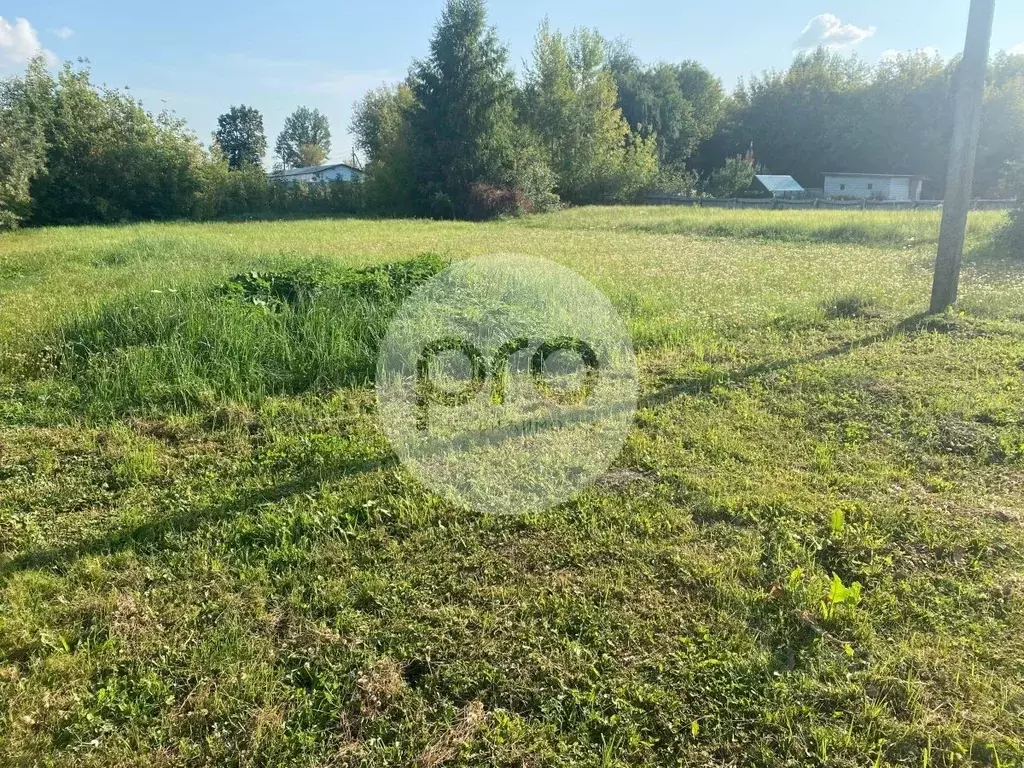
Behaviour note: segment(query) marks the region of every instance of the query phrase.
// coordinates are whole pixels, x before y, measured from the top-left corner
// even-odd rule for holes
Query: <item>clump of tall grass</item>
[[[45,340],[59,375],[69,378],[79,389],[85,409],[98,415],[154,409],[185,410],[227,402],[257,404],[267,397],[371,382],[379,343],[401,300],[420,284],[442,270],[445,262],[431,254],[413,259],[360,270],[341,270],[322,264],[276,273],[245,272],[217,286],[152,293],[103,303],[76,316]]]
[[[1018,259],[1024,258],[1024,198],[1021,198],[1021,202],[1011,214],[1010,218],[1006,225],[998,234],[997,240],[1009,256]]]
[[[874,318],[881,315],[877,307],[877,301],[874,297],[855,294],[844,294],[833,297],[822,304],[822,308],[827,318],[832,319],[857,319]]]

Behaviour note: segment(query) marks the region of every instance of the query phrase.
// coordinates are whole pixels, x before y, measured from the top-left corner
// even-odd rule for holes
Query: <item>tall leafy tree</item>
[[[350,129],[354,137],[356,147],[366,158],[366,171],[368,175],[366,193],[371,205],[377,209],[404,212],[416,211],[415,200],[416,183],[412,158],[409,120],[415,105],[415,98],[407,82],[393,86],[386,86],[369,91],[354,106]]]
[[[993,62],[986,94],[976,176],[976,191],[981,195],[1006,196],[1016,194],[1023,188],[1019,182],[1024,168],[1024,55],[1011,56],[999,53]]]
[[[295,166],[302,167],[318,166],[323,164],[327,157],[327,152],[321,144],[313,143],[299,145]]]
[[[437,216],[461,216],[467,214],[472,186],[480,182],[499,184],[507,179],[514,140],[514,79],[507,63],[507,51],[499,42],[493,29],[487,25],[484,0],[448,0],[430,43],[429,57],[415,63],[410,74],[410,84],[414,102],[409,117],[410,139],[416,181],[425,212]]]
[[[378,160],[386,153],[387,149],[398,137],[406,129],[404,125],[415,102],[411,89],[407,83],[400,83],[393,86],[384,86],[369,91],[354,105],[352,117],[349,128],[354,137],[356,148],[363,153],[368,164]]]
[[[788,70],[768,72],[737,89],[740,129],[734,133],[738,145],[731,148],[730,155],[742,153],[753,142],[759,160],[769,172],[791,174],[807,187],[821,186],[823,172],[865,170],[857,165],[854,152],[866,121],[855,116],[864,115],[861,94],[870,81],[871,69],[853,56],[848,58],[822,49],[798,56]],[[872,169],[871,172],[884,172],[888,169]]]
[[[807,187],[821,186],[823,174],[829,171],[920,174],[930,178],[929,193],[942,196],[952,126],[953,88],[959,61],[916,53],[887,58],[872,68],[853,57],[847,58],[821,50],[797,57],[787,71],[765,73],[738,88],[715,135],[701,146],[697,164],[705,174],[754,144],[758,159],[769,172],[792,174]],[[984,109],[975,194],[995,194],[1006,185],[1011,162],[1024,160],[1024,58],[1000,55],[993,61]]]
[[[31,215],[31,192],[32,181],[46,170],[47,128],[52,117],[55,84],[46,67],[45,60],[40,56],[30,62],[23,77],[0,80],[0,229],[12,228]]]
[[[217,130],[214,135],[215,140],[226,158],[230,169],[236,170],[247,165],[257,165],[261,163],[267,148],[267,144],[262,115],[257,109],[244,105],[232,106],[228,112],[219,116]]]
[[[634,135],[617,104],[618,95],[613,74],[605,65],[606,44],[594,30],[578,29],[568,36],[552,31],[546,19],[538,30],[533,62],[527,72],[523,98],[523,114],[550,157],[551,166],[556,176],[558,193],[564,199],[579,203],[613,199],[627,200],[653,179],[658,167],[653,142]]]
[[[842,121],[851,128],[835,138],[836,146],[844,147],[844,157],[832,159],[833,167],[824,170],[919,174],[930,177],[939,185],[944,180],[952,129],[952,79],[955,71],[941,57],[912,53],[884,60],[875,68],[867,85],[846,97],[853,114],[871,115],[867,121]],[[838,126],[843,116],[834,113],[830,121]]]
[[[328,119],[320,111],[301,106],[286,118],[284,126],[277,139],[275,146],[275,154],[285,168],[301,167],[320,164],[330,153],[331,143],[331,135]]]
[[[712,136],[723,114],[726,97],[720,81],[696,61],[686,61],[676,64],[663,63],[645,68],[627,47],[617,46],[609,56],[609,67],[614,75],[618,89],[620,105],[635,134],[655,138],[660,163],[680,169],[689,162],[700,144]]]

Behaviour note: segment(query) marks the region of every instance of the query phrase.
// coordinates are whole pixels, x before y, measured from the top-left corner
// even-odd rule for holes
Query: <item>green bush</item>
[[[262,168],[258,166],[244,166],[236,170],[229,170],[226,160],[210,163],[205,170],[201,198],[197,206],[195,218],[203,220],[218,218],[235,218],[247,215],[260,214],[270,211],[270,185]]]
[[[1005,226],[998,230],[992,241],[992,245],[995,249],[1016,258],[1024,258],[1024,165],[1016,163],[1010,163],[1005,171],[1003,193],[1006,197],[1015,196],[1018,202],[1015,208],[1010,212],[1009,219]]]
[[[694,197],[698,194],[700,180],[697,173],[689,169],[674,167],[662,167],[647,191],[658,194]]]
[[[361,385],[373,380],[379,343],[401,300],[444,268],[446,261],[429,253],[414,259],[357,270],[341,270],[328,263],[317,262],[278,272],[251,272],[240,274],[211,289],[200,288],[130,297],[100,305],[78,316],[40,343],[60,374],[78,388],[83,410],[102,416],[129,411],[169,408],[185,410],[230,402],[256,404],[267,397],[349,385]]]
[[[25,75],[0,82],[0,227],[9,228],[24,220],[37,225],[180,219],[202,220],[243,216],[355,214],[365,210],[365,193],[361,184],[338,182],[315,184],[282,184],[269,182],[261,167],[249,164],[232,171],[218,149],[207,151],[182,121],[166,113],[154,117],[127,93],[93,85],[88,69],[66,65],[55,79],[49,75],[41,59],[31,63]]]
[[[515,213],[538,213],[556,209],[560,202],[555,190],[557,179],[544,152],[535,136],[524,130],[520,135],[512,153],[512,166],[508,173],[508,184],[516,191],[518,199],[518,207]]]
[[[1011,212],[1009,223],[1002,232],[1002,238],[1011,255],[1018,258],[1024,257],[1024,197],[1022,197],[1018,207]]]
[[[741,192],[749,188],[753,181],[756,170],[752,156],[738,156],[727,158],[724,167],[714,170],[708,182],[707,189],[708,193],[717,198],[731,198],[736,196]]]
[[[248,166],[235,170],[228,170],[226,162],[220,161],[211,164],[204,174],[201,198],[195,209],[193,218],[202,219],[232,218],[262,216],[317,216],[358,214],[367,210],[365,187],[361,183],[344,181],[284,183],[269,180],[261,167]]]
[[[31,221],[36,224],[65,224],[187,218],[195,216],[203,195],[204,173],[211,159],[182,121],[165,114],[154,117],[126,93],[92,85],[87,68],[76,70],[67,63],[49,89],[43,120],[45,140],[45,171],[36,175],[31,183],[32,211]]]
[[[336,181],[312,183],[284,183],[270,181],[268,185],[268,211],[274,214],[287,215],[311,215],[356,214],[365,210],[364,186],[356,182]]]
[[[328,262],[314,261],[289,270],[270,272],[253,271],[234,276],[215,288],[213,295],[255,305],[272,307],[284,304],[296,307],[332,294],[358,300],[366,300],[381,304],[392,304],[406,298],[413,290],[445,269],[449,262],[438,254],[426,253],[406,261],[393,262],[360,269],[338,269]]]

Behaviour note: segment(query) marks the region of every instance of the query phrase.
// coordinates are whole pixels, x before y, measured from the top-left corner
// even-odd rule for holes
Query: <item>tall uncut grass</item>
[[[364,384],[372,380],[378,345],[400,300],[423,280],[439,271],[442,261],[428,255],[408,262],[358,271],[323,267],[282,273],[246,273],[218,286],[124,297],[81,311],[53,332],[46,345],[59,372],[75,383],[88,410],[110,416],[123,411],[166,408],[189,409],[229,401],[256,405],[267,397]]]

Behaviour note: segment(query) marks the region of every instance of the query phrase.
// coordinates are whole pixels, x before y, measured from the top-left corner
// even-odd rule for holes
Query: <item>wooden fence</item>
[[[741,198],[729,199],[693,198],[668,195],[648,195],[643,198],[644,203],[650,205],[678,205],[695,207],[714,208],[776,210],[797,209],[848,210],[941,210],[943,201],[888,201],[868,200],[846,201],[819,199],[745,199]],[[993,200],[979,199],[971,202],[971,210],[1010,210],[1019,203],[1015,200]]]

